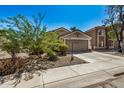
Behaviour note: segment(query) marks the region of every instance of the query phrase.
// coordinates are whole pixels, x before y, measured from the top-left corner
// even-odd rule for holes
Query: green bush
[[[58,59],[57,55],[53,55],[53,54],[49,56],[49,60],[52,61],[56,61]]]
[[[44,52],[47,53],[48,57],[50,61],[56,61],[58,57],[57,58],[56,52],[53,51],[53,50],[46,48],[44,48]]]
[[[59,44],[59,51],[60,55],[64,55],[62,56],[66,55],[66,54],[68,47],[66,44]]]

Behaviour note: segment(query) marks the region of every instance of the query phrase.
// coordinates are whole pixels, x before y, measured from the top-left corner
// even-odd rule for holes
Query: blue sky
[[[22,14],[28,17],[32,17],[31,16],[36,14],[40,12],[43,13],[45,13],[45,17],[43,21],[43,24],[47,26],[48,30],[52,30],[57,28],[60,27],[64,27],[69,29],[74,26],[75,26],[80,29],[80,30],[85,31],[93,27],[102,25],[102,20],[104,20],[106,16],[105,13],[105,7],[107,6],[98,5],[80,5],[82,6],[76,5],[69,5],[65,6],[55,5],[44,5],[36,6],[38,5],[30,6],[22,6],[16,5],[18,6],[0,6],[0,18],[8,17],[9,16],[13,16],[18,14]]]

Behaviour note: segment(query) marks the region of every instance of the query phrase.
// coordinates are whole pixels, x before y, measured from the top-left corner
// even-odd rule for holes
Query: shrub
[[[50,61],[56,61],[57,60],[57,56],[55,52],[49,49],[46,50],[46,51]]]
[[[19,58],[15,58],[15,62],[12,62],[11,59],[1,59],[0,62],[0,76],[5,76],[6,75],[13,74],[18,71],[20,71],[21,73],[23,66],[24,68],[24,64],[23,59]]]
[[[66,54],[68,47],[66,44],[59,44],[59,51],[60,55],[66,55]]]

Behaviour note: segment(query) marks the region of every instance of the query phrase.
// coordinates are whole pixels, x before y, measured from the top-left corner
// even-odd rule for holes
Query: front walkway
[[[62,87],[66,88],[68,87],[77,88],[82,87],[86,87],[102,82],[115,79],[116,77],[112,76],[115,74],[124,72],[124,58],[122,57],[115,56],[107,54],[105,54],[97,52],[93,52],[91,53],[77,54],[73,55],[82,59],[91,62],[87,64],[81,64],[70,66],[61,67],[52,69],[48,69],[48,70],[42,72],[40,76],[35,75],[35,77],[27,82],[23,80],[21,80],[20,85],[19,83],[16,87],[51,87],[58,87],[58,88]],[[12,83],[14,82],[12,81],[10,81],[1,85],[0,86],[1,87],[13,87]],[[119,82],[120,87],[124,87],[124,78],[123,81]],[[118,84],[117,82],[116,84]]]

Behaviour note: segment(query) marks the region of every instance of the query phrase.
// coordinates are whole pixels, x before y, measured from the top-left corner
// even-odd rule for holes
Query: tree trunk
[[[120,34],[122,33],[118,34],[119,33],[115,32],[118,44],[117,47],[118,45],[117,50],[119,53],[122,53],[121,40],[122,42],[121,38],[118,38],[122,36]]]
[[[123,27],[122,25],[121,30],[119,34],[120,37],[119,41],[118,52],[122,53],[122,49],[123,37]]]
[[[121,53],[122,53],[122,48],[121,43],[122,43],[120,39],[118,42],[118,52]]]
[[[15,52],[12,52],[12,56],[11,54],[12,58],[11,60],[14,64],[16,60],[16,56]]]
[[[119,11],[120,9],[119,15],[119,19],[122,24],[119,24],[121,29],[119,35],[119,43],[118,50],[119,48],[118,52],[122,53],[122,49],[123,37],[124,24],[123,16],[124,18],[123,11],[123,6],[119,6]]]

